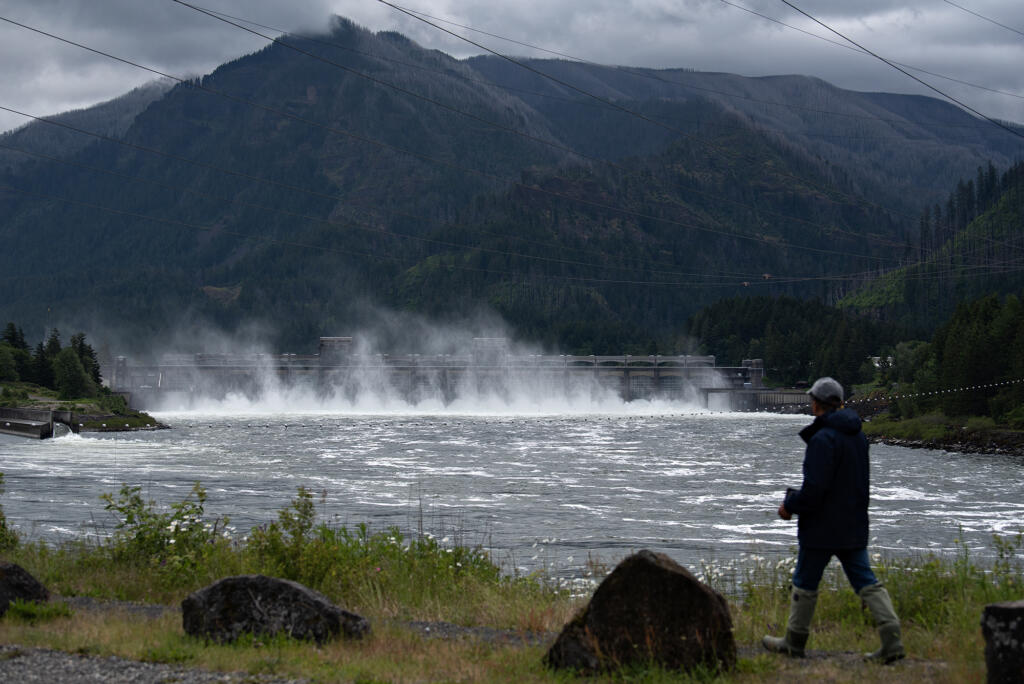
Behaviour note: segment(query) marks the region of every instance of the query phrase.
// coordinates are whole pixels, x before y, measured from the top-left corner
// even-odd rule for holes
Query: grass
[[[148,414],[128,408],[123,398],[118,395],[109,393],[94,397],[86,397],[62,400],[57,391],[27,382],[4,382],[0,391],[0,407],[13,408],[23,408],[70,411],[76,414],[76,420],[87,417],[81,421],[83,429],[94,431],[113,431],[158,426],[158,421]]]
[[[944,415],[940,413],[930,413],[921,416],[896,420],[884,415],[877,416],[863,424],[863,431],[870,436],[877,435],[901,439],[925,441],[941,441],[949,438],[954,435],[956,429],[951,421]]]
[[[1019,445],[1024,442],[1024,431],[998,424],[991,417],[983,416],[957,417],[948,417],[941,412],[933,412],[911,418],[894,419],[884,414],[876,416],[862,425],[866,435],[939,444],[955,442],[966,442],[982,444],[1011,445]]]
[[[188,666],[327,681],[370,682],[470,681],[576,682],[574,675],[549,671],[541,665],[544,647],[525,643],[490,643],[477,639],[431,639],[405,625],[416,619],[507,629],[514,633],[557,632],[585,602],[542,575],[511,577],[500,572],[483,550],[424,536],[405,538],[395,528],[374,531],[364,524],[351,530],[317,522],[312,494],[301,487],[294,501],[279,512],[277,520],[240,538],[225,520],[205,517],[205,491],[197,484],[188,498],[164,509],[143,500],[132,486],[105,497],[106,505],[122,522],[111,538],[103,542],[77,542],[56,547],[37,542],[19,544],[4,554],[5,560],[17,562],[57,593],[175,605],[188,593],[228,574],[261,573],[293,578],[321,591],[339,605],[370,618],[373,634],[361,641],[337,640],[321,645],[275,638],[248,638],[227,646],[187,637],[176,614],[150,619],[125,610],[69,612],[61,607],[18,605],[0,623],[0,642]],[[773,562],[754,557],[727,572],[705,567],[704,577],[730,598],[736,640],[743,650],[737,670],[721,676],[705,672],[686,675],[654,667],[630,669],[585,681],[612,682],[923,681],[983,681],[984,675],[983,643],[978,625],[983,606],[990,602],[1017,598],[1021,595],[1024,535],[994,539],[996,560],[986,565],[973,560],[963,545],[955,557],[876,558],[876,570],[891,592],[904,625],[904,642],[913,659],[892,669],[863,663],[852,654],[799,662],[755,650],[763,633],[781,633],[786,621],[792,557]],[[836,565],[826,572],[809,648],[837,652],[866,652],[877,647],[877,633]]]

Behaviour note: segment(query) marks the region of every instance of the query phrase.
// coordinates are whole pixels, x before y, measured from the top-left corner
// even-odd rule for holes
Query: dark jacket
[[[868,540],[869,471],[868,442],[861,430],[861,420],[855,412],[849,409],[843,409],[817,417],[813,423],[801,431],[800,435],[807,444],[803,466],[803,484],[799,490],[787,489],[784,505],[787,511],[798,515],[798,538],[800,545],[807,548],[840,550],[866,548]]]

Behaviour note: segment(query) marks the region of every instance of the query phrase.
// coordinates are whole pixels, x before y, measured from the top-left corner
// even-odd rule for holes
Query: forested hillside
[[[23,162],[0,164],[0,276],[5,286],[2,313],[39,337],[52,327],[89,330],[91,338],[140,349],[188,325],[212,325],[232,332],[254,324],[277,350],[312,351],[318,336],[356,334],[377,309],[395,309],[451,319],[483,311],[498,312],[517,337],[580,353],[679,351],[686,317],[727,296],[780,294],[833,301],[861,282],[919,258],[918,225],[907,215],[948,190],[949,181],[991,161],[1002,169],[1020,148],[954,108],[926,98],[851,93],[805,77],[757,79],[679,71],[652,72],[551,61],[530,62],[606,102],[486,59],[457,60],[388,32],[373,34],[339,18],[330,36],[287,39],[325,62],[276,44],[152,98],[102,113],[76,113],[80,126],[105,138],[76,133],[73,142],[50,141],[42,121],[3,139]]]
[[[65,126],[55,126],[40,122],[30,122],[12,131],[0,135],[0,169],[14,171],[34,158],[25,152],[50,156],[67,157],[77,152],[92,142],[93,138],[75,132],[73,128],[85,129],[101,135],[119,137],[132,125],[138,115],[150,104],[164,95],[171,86],[170,82],[157,80],[109,101],[84,109],[67,112],[50,118]]]
[[[1024,162],[1018,162],[1001,175],[991,166],[978,169],[975,178],[960,181],[944,203],[925,209],[919,221],[919,238],[914,263],[888,273],[842,301],[843,306],[889,320],[899,321],[924,329],[931,329],[950,316],[960,302],[973,300],[990,293],[1008,294],[1021,292],[1024,287],[1022,260],[1024,253]]]
[[[911,331],[899,326],[887,325],[859,317],[815,301],[798,300],[793,298],[744,297],[723,300],[699,312],[688,322],[687,331],[702,352],[716,355],[719,365],[737,365],[745,358],[763,358],[767,379],[774,383],[791,385],[827,375],[839,379],[848,387],[873,380],[878,370],[868,357],[889,357],[897,344],[911,338]]]

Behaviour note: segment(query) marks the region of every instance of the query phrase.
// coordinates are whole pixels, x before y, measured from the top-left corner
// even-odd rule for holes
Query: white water
[[[668,403],[581,401],[568,410],[563,399],[511,407],[497,400],[485,405],[417,405],[309,405],[284,397],[278,402],[250,403],[237,397],[199,411],[158,414],[173,430],[73,436],[39,442],[0,435],[0,463],[8,484],[2,502],[10,521],[30,536],[54,540],[72,536],[109,533],[115,521],[103,509],[99,494],[116,491],[124,483],[143,485],[145,494],[163,505],[183,498],[197,479],[209,490],[208,513],[229,515],[240,531],[275,518],[302,484],[317,493],[318,511],[331,522],[350,525],[367,521],[375,530],[391,525],[487,547],[506,568],[527,571],[544,567],[563,575],[579,574],[589,555],[611,564],[640,547],[663,551],[691,567],[737,559],[743,554],[789,555],[795,543],[795,524],[781,521],[774,514],[785,486],[798,486],[803,444],[796,435],[808,417],[755,414],[711,414]],[[872,447],[872,551],[895,554],[954,553],[958,536],[979,555],[992,554],[991,533],[1010,534],[1024,528],[1024,493],[1020,458],[914,450],[878,445]]]

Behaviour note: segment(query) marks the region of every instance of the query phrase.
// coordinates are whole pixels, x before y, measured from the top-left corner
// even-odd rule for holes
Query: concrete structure
[[[365,389],[385,387],[413,401],[433,392],[447,402],[466,393],[502,393],[514,388],[525,390],[577,386],[591,382],[617,392],[625,400],[657,397],[678,398],[696,395],[706,401],[706,390],[755,390],[761,387],[764,371],[761,359],[747,360],[739,367],[717,367],[713,356],[671,355],[631,356],[518,355],[511,352],[506,338],[474,338],[467,353],[452,355],[424,355],[356,354],[351,337],[321,337],[317,355],[274,354],[219,354],[165,355],[152,364],[131,363],[126,357],[118,357],[111,368],[102,369],[113,391],[131,394],[133,406],[144,406],[164,394],[256,394],[268,380],[283,386],[308,385],[325,394],[339,392],[353,395]]]
[[[8,408],[0,408],[0,433],[39,439],[45,439],[53,436],[55,423],[62,423],[74,432],[79,432],[73,413],[69,411],[61,411]]]

